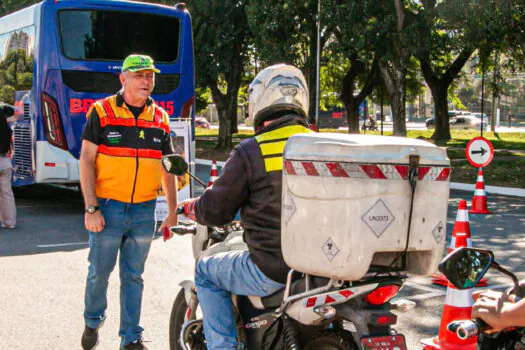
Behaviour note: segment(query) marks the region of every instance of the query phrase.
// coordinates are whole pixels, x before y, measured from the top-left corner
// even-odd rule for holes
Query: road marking
[[[68,246],[83,245],[87,245],[90,243],[88,242],[77,242],[75,243],[65,243],[57,244],[43,245],[39,245],[36,247],[41,248],[58,247]]]
[[[419,289],[432,293],[444,293],[443,290],[442,290],[438,288],[433,288],[429,286],[424,286],[416,283],[410,282],[405,282],[404,285],[415,288]]]
[[[17,205],[17,208],[32,208],[36,207],[40,208],[45,207],[61,207],[66,206],[70,207],[71,205],[71,203],[66,203],[62,204],[58,204],[42,205]],[[83,203],[81,202],[72,202],[75,203]]]
[[[415,295],[406,297],[406,299],[413,300],[417,300],[428,299],[436,297],[441,297],[446,295],[446,292],[442,291],[438,291],[440,292],[428,293]]]

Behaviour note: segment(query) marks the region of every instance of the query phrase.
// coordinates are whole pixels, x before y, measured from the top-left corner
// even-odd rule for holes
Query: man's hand
[[[485,333],[495,333],[500,331],[505,328],[512,326],[509,322],[507,315],[508,312],[512,310],[515,305],[515,301],[513,296],[510,297],[505,293],[490,290],[486,291],[477,291],[473,293],[473,298],[475,303],[472,309],[472,318],[478,318],[483,320],[492,328]]]
[[[170,227],[178,225],[178,216],[174,213],[169,213],[167,217],[164,220],[158,230],[158,232],[162,232],[166,227],[167,231],[167,235],[163,233],[164,239],[164,240],[168,240],[172,238],[173,237],[173,233],[169,230]]]
[[[177,209],[182,208],[184,212],[183,211],[183,215],[194,221],[196,221],[196,219],[194,211],[194,204],[196,200],[196,198],[190,198],[192,199],[187,199],[182,201],[177,204]]]
[[[87,230],[96,233],[100,232],[104,229],[105,223],[104,217],[100,211],[101,210],[96,210],[93,214],[85,213],[85,226]]]

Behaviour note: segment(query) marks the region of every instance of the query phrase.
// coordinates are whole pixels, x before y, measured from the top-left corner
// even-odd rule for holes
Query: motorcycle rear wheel
[[[320,332],[314,334],[301,348],[305,350],[358,350],[359,348],[356,344],[352,336],[348,332],[341,330],[329,330]]]

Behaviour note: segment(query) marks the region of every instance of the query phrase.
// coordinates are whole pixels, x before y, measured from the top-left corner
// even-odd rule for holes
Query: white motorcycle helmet
[[[254,130],[257,130],[262,123],[274,116],[276,112],[287,111],[293,112],[305,118],[307,117],[309,106],[309,94],[305,78],[300,70],[294,66],[283,64],[278,64],[266,68],[259,73],[250,85],[248,91],[249,95],[248,100],[249,104],[248,108],[249,116],[253,121]]]

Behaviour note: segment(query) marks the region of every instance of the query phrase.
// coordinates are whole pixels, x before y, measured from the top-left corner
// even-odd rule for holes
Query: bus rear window
[[[177,17],[173,17],[133,12],[67,10],[59,11],[58,17],[62,51],[67,58],[75,60],[110,60],[121,61],[131,53],[140,53],[149,55],[157,62],[173,62],[178,59],[180,26],[180,21]]]

